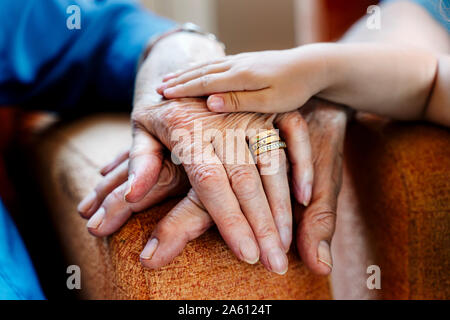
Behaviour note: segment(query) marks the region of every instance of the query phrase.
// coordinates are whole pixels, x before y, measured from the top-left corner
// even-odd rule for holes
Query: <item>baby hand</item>
[[[210,110],[216,112],[228,112],[249,111],[265,113],[275,113],[291,111],[300,107],[314,95],[321,91],[325,87],[327,79],[324,60],[324,44],[315,44],[287,50],[245,53],[227,57],[193,66],[185,70],[170,74],[163,78],[163,84],[157,88],[158,93],[169,99],[187,97],[209,96],[206,104]]]

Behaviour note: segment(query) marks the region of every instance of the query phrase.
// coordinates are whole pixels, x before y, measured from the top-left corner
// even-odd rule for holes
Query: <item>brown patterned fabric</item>
[[[179,257],[166,267],[155,271],[144,269],[139,262],[139,253],[143,248],[155,224],[177,201],[172,200],[139,214],[135,214],[125,226],[109,238],[99,239],[90,235],[85,228],[86,221],[79,217],[75,207],[80,199],[88,193],[101,178],[97,170],[118,153],[130,146],[129,117],[112,115],[110,116],[96,116],[51,130],[42,136],[37,144],[40,168],[37,172],[45,193],[69,263],[80,265],[82,274],[82,284],[81,297],[88,299],[326,299],[330,298],[328,279],[312,275],[304,266],[296,254],[291,252],[289,256],[289,271],[283,276],[270,273],[260,264],[251,266],[237,260],[222,240],[216,229],[212,229],[198,239],[191,242]]]

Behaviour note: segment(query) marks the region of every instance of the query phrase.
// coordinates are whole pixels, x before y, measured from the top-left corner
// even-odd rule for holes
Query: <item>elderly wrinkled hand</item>
[[[331,271],[332,261],[329,245],[334,232],[337,198],[339,191],[342,172],[342,151],[347,117],[345,111],[338,106],[319,101],[311,101],[303,110],[279,115],[273,120],[280,133],[290,146],[295,144],[300,145],[300,149],[288,150],[293,178],[298,174],[308,171],[308,165],[314,165],[314,185],[311,203],[307,208],[296,203],[294,208],[297,234],[296,239],[298,250],[307,267],[317,274],[327,274]],[[109,228],[107,234],[114,232],[124,223],[133,212],[138,212],[152,206],[168,197],[188,194],[157,225],[150,239],[158,239],[158,244],[150,240],[143,252],[143,256],[149,255],[152,259],[140,259],[145,266],[151,268],[159,268],[171,262],[184,248],[187,243],[201,235],[214,223],[210,216],[195,192],[189,188],[189,183],[182,166],[175,165],[171,160],[166,158],[156,184],[144,198],[134,204],[124,200],[127,187],[128,153],[124,153],[101,171],[105,177],[95,190],[93,205],[85,217],[88,218],[101,206],[110,213],[110,218],[103,227]],[[311,146],[301,142],[308,139],[310,133]],[[294,184],[291,190],[295,193]]]
[[[137,106],[133,115],[133,122],[135,127],[134,146],[129,158],[135,160],[130,182],[121,185],[121,189],[112,193],[112,197],[118,199],[117,193],[121,193],[132,204],[127,206],[123,200],[120,205],[125,209],[119,212],[108,204],[111,200],[105,200],[105,204],[97,209],[101,199],[95,199],[97,206],[92,206],[86,211],[86,204],[81,205],[79,209],[85,217],[91,217],[87,227],[93,235],[103,236],[110,234],[126,221],[132,211],[140,211],[155,202],[155,193],[153,189],[161,175],[154,167],[161,169],[162,147],[153,137],[157,137],[182,164],[193,190],[189,199],[194,195],[200,200],[193,203],[201,203],[213,219],[224,239],[236,256],[249,263],[256,263],[259,258],[269,270],[278,273],[284,273],[287,269],[287,258],[285,253],[289,248],[292,237],[292,216],[289,186],[286,171],[286,161],[284,152],[281,148],[260,154],[254,163],[246,139],[256,133],[258,129],[272,129],[275,116],[250,113],[226,114],[218,114],[209,112],[203,99],[166,100],[154,105]],[[143,254],[143,260],[154,252],[160,240],[154,234]],[[114,180],[125,177],[127,164],[123,163],[117,178],[108,178]],[[294,129],[286,140],[294,140],[297,135]],[[302,175],[298,181],[304,180],[305,173],[312,168],[305,170],[298,170]],[[111,190],[100,190],[95,193],[103,195]],[[312,180],[312,172],[305,177]]]

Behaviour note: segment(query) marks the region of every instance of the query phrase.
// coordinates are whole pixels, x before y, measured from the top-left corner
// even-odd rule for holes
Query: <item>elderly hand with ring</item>
[[[194,232],[180,233],[185,236],[179,244],[166,242],[167,233],[190,228],[185,222],[170,231],[163,229],[164,221],[157,227],[141,255],[142,264],[149,267],[158,267],[167,263],[178,253],[186,241],[196,237],[205,229],[206,210],[217,226],[226,243],[238,258],[249,263],[256,263],[259,259],[270,271],[282,274],[288,269],[286,253],[292,240],[292,213],[284,150],[278,147],[258,155],[254,164],[246,140],[262,130],[270,130],[278,119],[274,115],[250,113],[219,114],[208,111],[204,100],[196,98],[165,100],[155,92],[164,74],[171,70],[160,67],[169,65],[168,58],[172,65],[187,63],[185,55],[175,53],[185,50],[181,45],[180,36],[192,46],[204,44],[205,39],[197,35],[174,34],[158,42],[140,68],[136,83],[133,116],[133,143],[128,164],[121,164],[111,172],[110,184],[106,183],[99,187],[80,204],[79,210],[83,217],[90,219],[87,226],[90,232],[97,236],[106,236],[117,230],[129,217],[131,213],[144,209],[165,195],[182,190],[187,183],[182,172],[176,174],[180,183],[165,184],[164,190],[159,190],[158,180],[163,178],[163,170],[181,171],[179,167],[168,169],[174,165],[168,161],[163,161],[166,169],[162,170],[164,146],[176,154],[183,164],[183,169],[192,188],[185,199],[167,215],[166,219],[175,219],[181,207],[192,212],[192,225],[198,226]],[[295,146],[304,150],[302,154],[289,154],[294,160],[294,182],[298,187],[297,198],[306,205],[311,197],[312,173],[309,142],[301,127],[295,127],[283,133],[289,148],[290,141],[301,141],[302,145]],[[235,132],[235,152],[230,152],[226,137],[227,131]],[[208,54],[222,55],[221,49],[216,43],[208,40]],[[263,170],[266,163],[270,163],[269,174],[260,175],[258,169]],[[201,124],[203,131],[209,133],[197,135],[196,124]],[[234,160],[238,149],[245,162]],[[169,57],[166,52],[169,46],[175,54]],[[186,161],[186,156],[193,161]]]

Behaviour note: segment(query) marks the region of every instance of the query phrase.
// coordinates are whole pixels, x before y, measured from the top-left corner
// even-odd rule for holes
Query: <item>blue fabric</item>
[[[41,289],[31,262],[21,238],[15,226],[8,213],[0,200],[0,300],[6,300],[31,299],[35,300],[40,299],[45,299],[44,295]]]
[[[127,0],[1,0],[0,7],[0,105],[21,105],[35,108],[54,109],[79,105],[81,101],[93,102],[96,98],[105,105],[131,105],[137,61],[144,47],[151,37],[172,27],[174,23],[142,9],[135,1]],[[69,29],[66,23],[71,14],[66,11],[71,4],[80,7],[81,29]]]
[[[0,7],[0,105],[17,105],[29,107],[49,109],[68,108],[80,105],[83,100],[101,102],[110,108],[114,105],[131,105],[137,63],[141,53],[150,38],[173,27],[174,23],[144,10],[134,1],[119,0],[1,0]],[[0,299],[45,299],[26,249],[14,224],[0,201]],[[66,9],[71,5],[76,5],[80,7],[81,29],[69,29],[66,22],[74,12]]]

